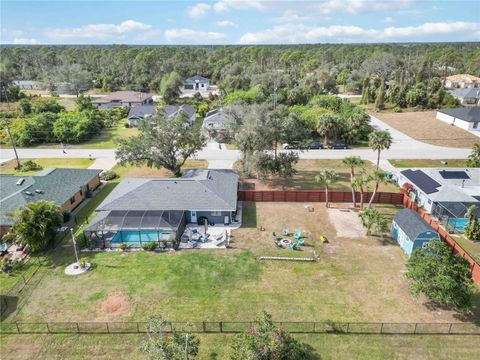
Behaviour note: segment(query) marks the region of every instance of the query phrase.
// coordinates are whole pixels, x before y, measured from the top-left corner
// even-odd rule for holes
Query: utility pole
[[[185,360],[188,360],[188,333],[186,333],[185,351]]]
[[[9,128],[7,124],[7,126],[6,131],[10,138],[15,155],[17,164],[17,169],[19,169],[20,171],[21,165],[17,152],[14,140]]]
[[[79,260],[77,251],[75,235],[74,234],[73,228],[70,228],[71,233],[73,242],[74,249],[77,265],[79,265]]]

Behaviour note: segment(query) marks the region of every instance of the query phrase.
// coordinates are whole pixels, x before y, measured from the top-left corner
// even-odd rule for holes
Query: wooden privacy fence
[[[434,230],[438,232],[443,241],[445,241],[448,245],[452,247],[452,252],[460,254],[463,257],[472,265],[471,269],[472,279],[478,284],[480,284],[480,265],[450,236],[446,230],[445,230],[421,208],[413,201],[409,198],[408,194],[404,193],[403,205],[407,208],[409,208],[417,212],[427,223],[431,225]]]
[[[306,334],[326,333],[341,334],[371,334],[394,335],[480,335],[480,327],[473,323],[399,323],[377,322],[274,322],[289,333]],[[9,323],[0,323],[0,333],[9,334],[138,334],[147,333],[147,322],[39,322],[35,323],[27,322],[11,322]],[[200,322],[167,322],[164,327],[164,332],[182,331],[187,330],[194,333],[221,333],[232,334],[245,332],[252,326],[252,322],[212,321],[202,321]]]
[[[242,201],[263,202],[325,202],[326,199],[325,190],[238,190],[238,200]],[[399,205],[403,204],[403,193],[383,192],[378,192],[374,198],[373,203],[395,204]],[[352,202],[352,195],[351,191],[329,191],[329,201],[339,203]],[[368,203],[373,193],[369,192],[365,192],[363,197],[364,203]],[[360,202],[361,195],[359,192],[355,192],[355,196],[356,202]]]

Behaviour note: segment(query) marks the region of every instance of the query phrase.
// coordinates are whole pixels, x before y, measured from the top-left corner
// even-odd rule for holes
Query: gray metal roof
[[[393,219],[395,223],[399,226],[412,241],[416,239],[418,235],[424,232],[429,231],[436,233],[432,236],[438,236],[438,233],[427,223],[423,220],[419,214],[411,209],[400,209],[396,214]]]
[[[101,172],[101,170],[85,169],[58,169],[47,169],[43,171],[35,176],[28,176],[0,175],[0,225],[9,225],[13,223],[11,218],[8,214],[15,211],[29,203],[41,200],[52,201],[61,206],[65,203],[76,193],[96,176]],[[22,178],[26,180],[20,185],[17,185],[18,180]],[[36,192],[38,189],[40,193]]]
[[[187,170],[181,178],[128,178],[121,182],[100,205],[97,210],[101,211],[122,210],[185,210],[208,211],[236,211],[237,199],[238,175],[232,170],[205,170]]]
[[[474,88],[465,88],[463,89],[458,89],[450,91],[450,92],[454,97],[463,99],[468,98],[480,99],[480,89]]]
[[[194,108],[188,104],[184,104],[179,106],[177,105],[167,105],[163,108],[165,115],[167,118],[171,118],[175,116],[181,110],[185,111],[187,114],[189,118],[190,118],[196,114],[196,112],[195,108]]]
[[[479,122],[480,120],[480,107],[466,107],[464,108],[458,108],[444,109],[438,110],[438,112],[443,113],[464,121],[471,122]]]
[[[128,115],[128,119],[143,119],[147,116],[153,116],[157,114],[156,107],[153,105],[140,105],[132,107],[131,107]]]
[[[210,79],[197,75],[194,76],[189,78],[188,78],[183,82],[186,84],[204,83],[211,81],[210,80]]]

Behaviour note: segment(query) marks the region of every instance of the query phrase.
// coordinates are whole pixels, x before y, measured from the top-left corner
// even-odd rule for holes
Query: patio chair
[[[292,242],[293,243],[289,243],[291,244],[289,245],[292,250],[296,250],[297,248],[297,244]]]
[[[284,235],[288,236],[290,233],[290,229],[287,227],[286,226],[283,230]]]
[[[305,244],[305,243],[304,239],[299,239],[297,242],[298,245],[300,246],[304,246]]]
[[[302,232],[300,229],[298,232],[297,230],[294,234],[294,238],[297,240],[300,240],[302,237]]]

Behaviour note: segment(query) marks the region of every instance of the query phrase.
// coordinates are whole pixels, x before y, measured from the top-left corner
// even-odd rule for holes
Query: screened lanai
[[[119,210],[112,211],[103,211],[92,221],[84,231],[84,235],[89,242],[91,246],[100,248],[117,247],[123,243],[131,247],[141,247],[144,243],[158,242],[159,247],[168,248],[174,248],[177,240],[183,232],[185,225],[185,216],[184,211],[180,211],[170,210],[166,211],[158,210],[135,211]]]

